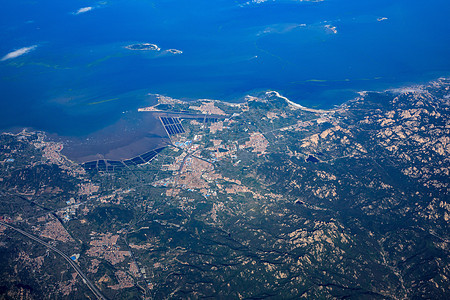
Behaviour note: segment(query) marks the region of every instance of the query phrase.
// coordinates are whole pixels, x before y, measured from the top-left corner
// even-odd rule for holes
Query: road
[[[106,300],[107,299],[98,289],[87,277],[75,262],[68,256],[58,249],[31,234],[28,233],[9,224],[4,222],[0,221],[0,224],[6,227],[16,231],[20,233],[50,249],[54,251],[64,258],[75,270],[78,274],[83,280],[83,281],[98,299]]]

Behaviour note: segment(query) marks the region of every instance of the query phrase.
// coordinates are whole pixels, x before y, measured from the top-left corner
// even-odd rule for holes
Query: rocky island
[[[169,50],[164,50],[168,53],[177,55],[178,54],[182,54],[183,52],[183,51],[176,49],[167,49]]]
[[[131,50],[146,51],[158,51],[162,50],[155,44],[147,43],[140,43],[136,44],[132,44],[124,47],[127,49]]]

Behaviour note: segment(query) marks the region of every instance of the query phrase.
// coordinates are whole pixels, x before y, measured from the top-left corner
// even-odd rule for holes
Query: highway
[[[15,227],[7,223],[0,221],[0,224],[6,227],[14,230],[20,233],[50,249],[54,251],[63,257],[75,270],[82,279],[85,284],[86,284],[96,297],[98,299],[106,300],[107,299],[98,289],[87,277],[75,262],[68,256],[58,249],[54,247],[42,240],[36,237],[35,236]]]

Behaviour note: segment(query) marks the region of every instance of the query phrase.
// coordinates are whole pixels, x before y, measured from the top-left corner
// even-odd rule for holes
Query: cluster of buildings
[[[113,235],[110,233],[105,234],[94,234],[90,243],[90,248],[87,252],[88,256],[102,258],[109,262],[113,265],[123,262],[127,257],[131,256],[131,252],[127,251],[120,250],[120,247],[117,243],[119,235]]]

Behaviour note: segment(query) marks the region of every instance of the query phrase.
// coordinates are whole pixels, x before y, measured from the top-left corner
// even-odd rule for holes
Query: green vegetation
[[[68,254],[80,253],[79,264],[91,280],[110,298],[285,298],[350,298],[359,299],[448,298],[449,275],[448,222],[450,212],[448,175],[450,155],[448,145],[450,109],[446,97],[450,82],[443,80],[422,88],[427,91],[397,95],[390,93],[369,93],[360,99],[349,102],[332,112],[309,112],[289,106],[283,98],[264,96],[237,106],[214,102],[227,115],[213,123],[202,124],[191,120],[182,120],[187,133],[172,137],[173,146],[168,147],[149,163],[124,169],[115,173],[77,173],[78,167],[52,164],[42,156],[42,149],[34,147],[39,135],[1,135],[0,146],[1,201],[0,214],[12,224],[55,244]],[[5,228],[0,238],[1,271],[0,295],[23,292],[41,298],[50,293],[62,296],[73,272],[58,256],[45,255],[45,249]],[[92,297],[78,278],[66,294],[71,298]],[[157,107],[179,111],[205,104],[198,102],[161,104]],[[81,192],[83,186],[98,187],[89,192]],[[19,286],[18,282],[27,282],[27,286]]]

